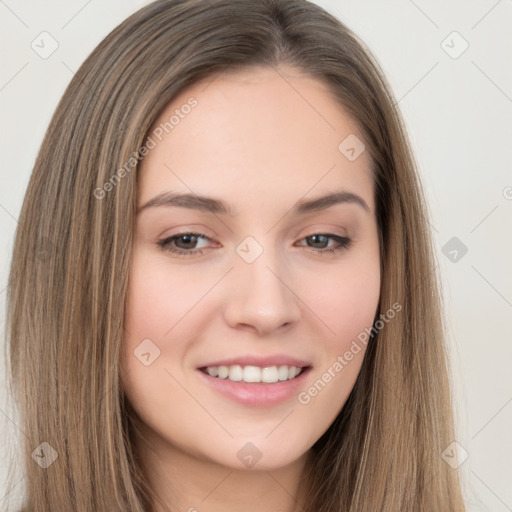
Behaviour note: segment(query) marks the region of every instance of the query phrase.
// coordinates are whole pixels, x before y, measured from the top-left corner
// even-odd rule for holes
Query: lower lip
[[[253,407],[261,407],[275,405],[283,402],[298,394],[300,387],[304,384],[306,376],[312,367],[307,367],[295,378],[285,381],[279,381],[275,383],[247,383],[243,381],[232,381],[227,378],[223,379],[212,377],[200,370],[197,370],[199,373],[212,388],[224,396],[240,404]]]

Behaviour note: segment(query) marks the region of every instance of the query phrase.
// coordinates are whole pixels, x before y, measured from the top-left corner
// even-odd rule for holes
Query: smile
[[[305,384],[313,367],[309,365],[303,367],[283,365],[262,366],[244,365],[233,365],[205,366],[196,370],[202,381],[212,390],[229,400],[245,406],[267,408],[294,399]]]
[[[211,366],[200,369],[211,377],[219,379],[228,379],[234,382],[238,382],[242,381],[246,383],[268,383],[268,384],[290,380],[300,375],[304,368],[284,365],[278,366],[273,366],[261,367],[249,365],[245,366],[237,365],[229,366]]]

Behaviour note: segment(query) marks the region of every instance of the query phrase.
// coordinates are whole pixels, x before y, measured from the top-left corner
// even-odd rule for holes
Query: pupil
[[[314,244],[315,242],[317,243],[321,243],[323,242],[319,242],[318,239],[320,237],[325,239],[326,237],[323,235],[312,235],[313,240]]]
[[[185,241],[185,245],[192,243],[194,238],[195,238],[195,235],[191,235],[187,234],[188,235],[182,235],[180,238]],[[188,247],[187,247],[185,248],[190,248]]]

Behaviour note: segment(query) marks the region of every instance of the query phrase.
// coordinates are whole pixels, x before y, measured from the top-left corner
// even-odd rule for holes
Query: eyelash
[[[203,249],[195,249],[187,250],[174,247],[171,245],[173,241],[184,236],[189,236],[191,235],[203,239],[210,239],[203,234],[191,232],[183,232],[164,239],[158,242],[159,247],[164,251],[187,257],[203,253]],[[337,241],[340,245],[334,248],[325,248],[323,249],[309,248],[313,251],[319,254],[327,254],[325,253],[333,254],[339,251],[347,250],[351,246],[352,240],[347,237],[326,233],[315,233],[301,239],[304,240],[317,236],[322,236],[327,238],[331,238]]]

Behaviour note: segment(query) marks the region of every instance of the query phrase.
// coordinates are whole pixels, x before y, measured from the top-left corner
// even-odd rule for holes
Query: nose
[[[230,274],[230,295],[224,311],[226,321],[230,327],[241,329],[251,329],[262,335],[273,333],[277,330],[296,323],[300,317],[299,298],[293,289],[293,283],[286,265],[271,254],[271,250],[266,250],[253,263],[247,263],[241,259],[236,262],[235,267]]]

